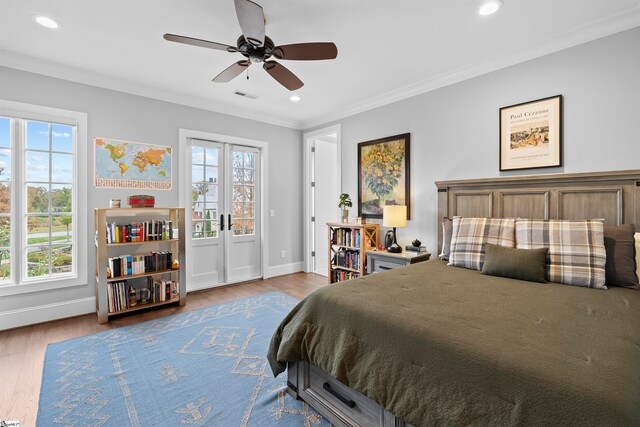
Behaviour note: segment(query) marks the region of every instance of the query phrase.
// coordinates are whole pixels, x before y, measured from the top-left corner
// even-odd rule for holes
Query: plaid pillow
[[[482,269],[484,262],[485,245],[487,243],[506,247],[513,248],[515,244],[515,219],[481,218],[472,218],[454,217],[449,264],[455,266],[478,270]]]
[[[547,261],[545,274],[548,281],[592,288],[605,288],[605,271],[606,255],[604,243],[604,226],[602,220],[571,221],[567,220],[542,220],[516,219],[516,236],[517,248],[522,249],[548,248]]]

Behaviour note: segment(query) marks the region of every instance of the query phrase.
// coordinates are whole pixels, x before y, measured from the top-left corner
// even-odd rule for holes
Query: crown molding
[[[301,122],[280,117],[256,112],[202,98],[170,91],[144,84],[125,80],[86,70],[68,66],[27,56],[10,51],[0,50],[0,66],[11,68],[102,88],[201,109],[218,113],[247,119],[299,130],[303,129]]]
[[[640,4],[615,16],[595,22],[591,24],[529,47],[511,52],[507,55],[502,55],[428,79],[393,90],[353,105],[324,114],[302,122],[304,131],[310,129],[343,119],[350,116],[380,107],[482,75],[582,44],[640,26]]]
[[[201,109],[223,114],[299,130],[312,129],[360,113],[495,71],[636,27],[640,25],[640,4],[612,17],[600,20],[578,29],[538,44],[502,55],[391,91],[378,95],[367,100],[308,119],[300,121],[244,109],[199,97],[179,93],[86,70],[46,61],[9,51],[0,50],[0,66],[12,68],[89,85]]]

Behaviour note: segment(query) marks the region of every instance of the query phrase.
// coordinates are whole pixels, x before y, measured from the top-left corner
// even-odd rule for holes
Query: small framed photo
[[[395,205],[407,205],[407,219],[410,219],[410,133],[398,135],[370,141],[358,143],[358,214],[364,224],[366,218],[383,218],[383,207],[388,204]]]
[[[562,166],[562,95],[555,96],[500,108],[500,171],[516,170],[536,168],[557,167]]]

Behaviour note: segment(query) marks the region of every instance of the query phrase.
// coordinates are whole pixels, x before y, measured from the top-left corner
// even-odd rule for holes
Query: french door
[[[191,291],[215,286],[260,278],[262,270],[261,261],[260,171],[260,151],[256,148],[196,139],[190,139],[191,167],[190,171],[191,193],[187,195],[192,210],[186,224],[190,234],[187,238],[187,290]]]

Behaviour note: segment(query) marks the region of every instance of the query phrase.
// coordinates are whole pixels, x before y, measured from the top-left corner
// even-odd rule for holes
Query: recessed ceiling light
[[[300,96],[296,95],[292,95],[290,98],[291,101],[293,102],[297,102],[301,100]]]
[[[39,24],[47,28],[54,29],[59,28],[59,24],[57,22],[50,18],[46,16],[40,16],[34,16],[35,21]]]
[[[503,4],[502,0],[487,0],[483,2],[478,11],[479,14],[483,16],[491,15],[499,10]]]

